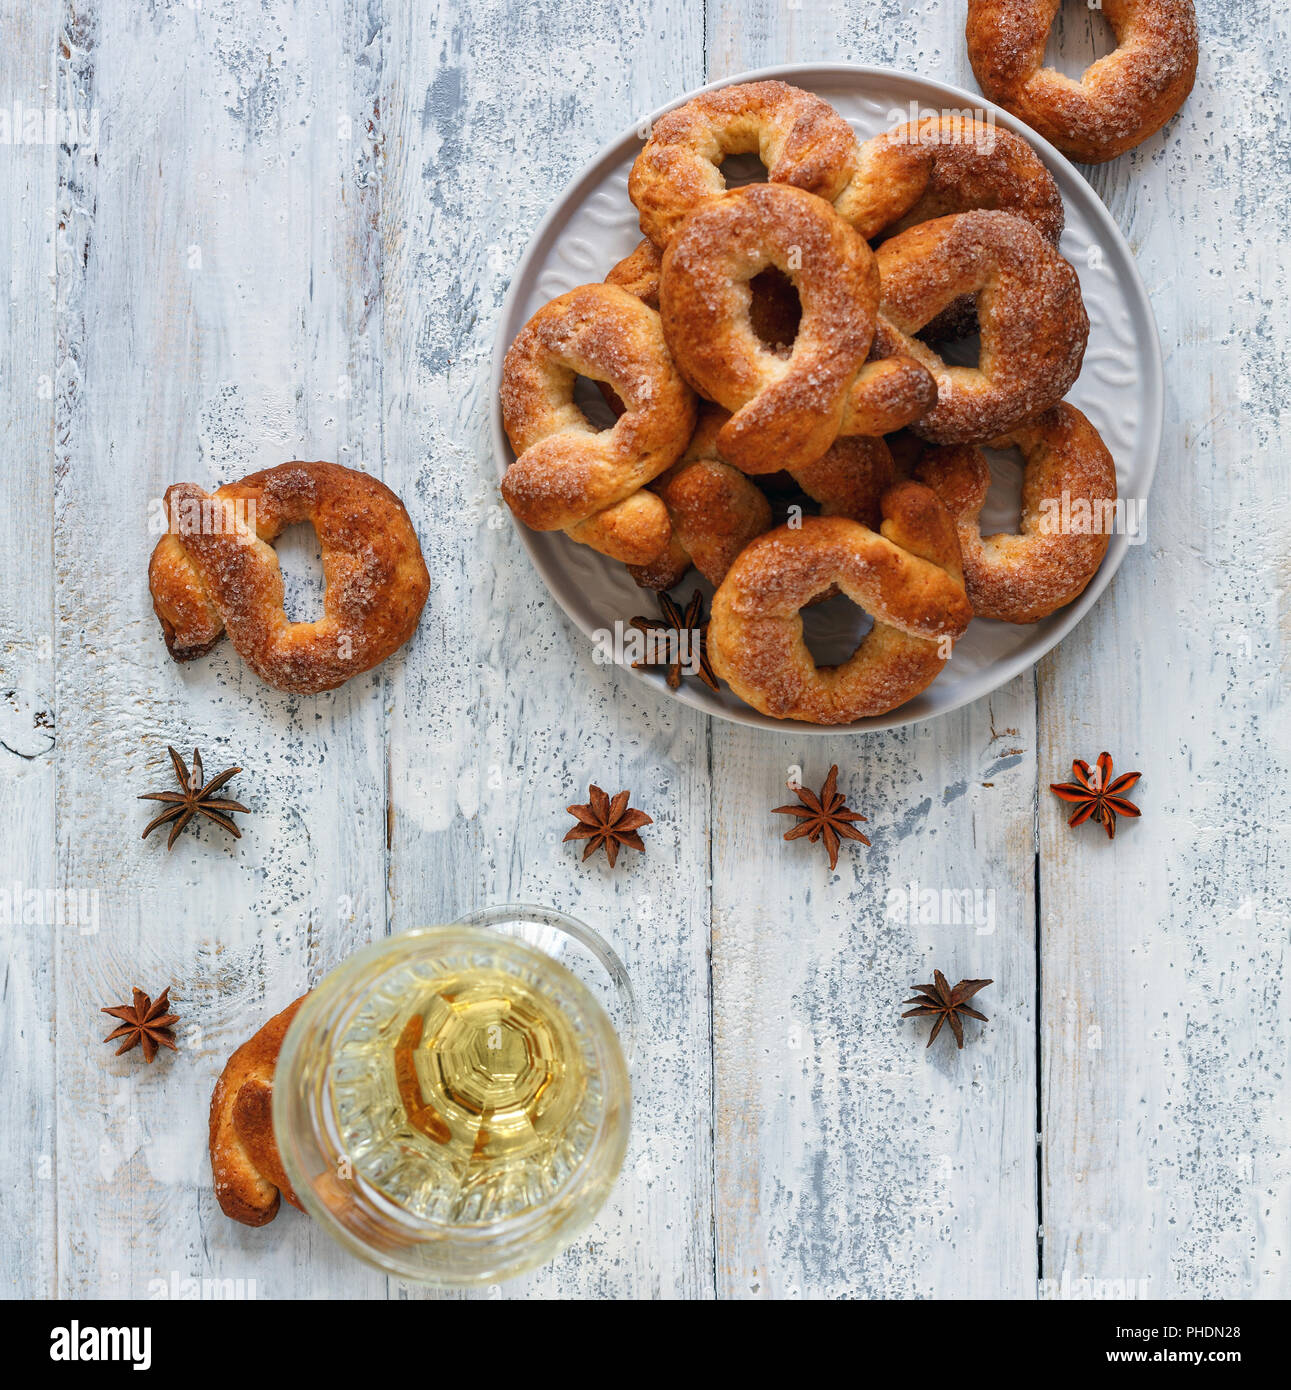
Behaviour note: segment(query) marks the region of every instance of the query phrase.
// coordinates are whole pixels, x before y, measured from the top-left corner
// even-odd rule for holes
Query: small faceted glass
[[[592,1221],[616,1179],[626,1149],[630,1109],[629,1071],[636,1026],[634,1001],[623,964],[603,940],[581,923],[545,908],[512,905],[473,914],[455,925],[420,929],[378,941],[352,955],[311,993],[293,1021],[276,1066],[273,1103],[274,1129],[286,1173],[308,1214],[352,1253],[398,1277],[432,1284],[463,1285],[496,1282],[546,1263]]]

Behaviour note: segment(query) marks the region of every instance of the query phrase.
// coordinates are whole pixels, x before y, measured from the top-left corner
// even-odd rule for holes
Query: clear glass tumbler
[[[635,1044],[636,1009],[624,967],[610,947],[589,928],[551,909],[511,904],[473,914],[454,925],[424,928],[380,940],[352,955],[318,985],[295,1016],[276,1066],[273,1126],[286,1172],[304,1208],[327,1232],[358,1257],[404,1279],[451,1286],[497,1282],[549,1261],[592,1221],[616,1178],[626,1149],[630,1109],[629,1064]]]

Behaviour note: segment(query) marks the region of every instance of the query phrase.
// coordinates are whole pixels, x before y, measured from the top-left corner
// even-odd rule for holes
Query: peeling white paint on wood
[[[56,145],[0,146],[7,196],[0,201],[0,243],[8,248],[8,293],[0,302],[0,401],[7,479],[0,508],[0,846],[0,892],[12,896],[14,885],[62,888],[55,855],[54,665],[53,656],[54,611],[52,534],[55,338],[53,255],[55,241]],[[54,926],[19,924],[0,926],[4,984],[0,1009],[0,1133],[22,1137],[21,1146],[11,1143],[0,1192],[0,1295],[46,1297],[55,1292],[54,1245],[56,1237],[54,987],[58,943]],[[0,100],[42,110],[54,102],[56,14],[48,9],[28,17],[19,41],[0,44]]]
[[[506,1296],[1035,1296],[1038,1280],[1128,1280],[1149,1295],[1288,1295],[1286,717],[1286,431],[1277,418],[1287,363],[1287,195],[1275,58],[1289,21],[1264,3],[1256,20],[1204,0],[1199,86],[1182,117],[1141,149],[1090,176],[1135,248],[1161,327],[1170,398],[1148,533],[1090,616],[1039,669],[972,707],[913,730],[826,742],[714,723],[601,665],[543,591],[499,505],[487,429],[493,324],[514,263],[551,200],[602,143],[652,108],[707,79],[778,61],[884,62],[975,89],[963,50],[961,4],[586,3],[568,7],[341,0],[157,8],[104,1],[5,24],[0,106],[58,104],[99,115],[98,143],[1,147],[11,265],[0,346],[8,460],[0,565],[0,806],[4,881],[97,894],[98,928],[4,927],[3,1131],[22,1140],[0,1177],[0,1289],[9,1294],[148,1297],[178,1277],[254,1280],[258,1296],[425,1297],[359,1267],[292,1211],[258,1232],[227,1222],[210,1193],[204,1126],[210,1087],[231,1047],[351,949],[371,937],[509,898],[548,901],[604,930],[628,962],[645,1019],[631,1148],[621,1183],[589,1236],[549,1268],[505,1287]],[[333,695],[291,700],[261,686],[227,647],[182,669],[166,658],[147,595],[147,506],[172,480],[221,481],[294,457],[334,458],[380,475],[406,500],[423,539],[434,587],[420,631],[407,652]],[[132,796],[170,781],[166,742],[242,768],[233,792],[255,810],[239,842],[206,828],[167,855]],[[1123,770],[1140,767],[1143,816],[1108,845],[1099,831],[1068,832],[1046,785],[1106,746]],[[793,768],[817,786],[835,758],[874,846],[845,846],[837,871],[769,814]],[[579,863],[562,809],[593,781],[629,787],[657,822],[617,874]],[[102,1047],[99,1008],[138,984],[179,1001],[183,1051],[147,1069]],[[908,987],[931,971],[994,977],[963,1054],[898,1016]],[[908,886],[981,892],[990,918],[962,924],[918,920],[888,895]],[[55,747],[36,721],[54,711]]]
[[[1291,1081],[1288,1077],[1288,926],[1291,921],[1290,727],[1285,710],[1291,520],[1286,416],[1288,256],[1284,76],[1275,57],[1291,39],[1291,19],[1282,7],[1199,5],[1204,40],[1197,89],[1176,123],[1135,152],[1095,173],[1092,181],[1132,243],[1160,324],[1169,391],[1162,457],[1148,515],[1148,543],[1134,549],[1095,612],[1039,670],[1041,766],[1060,778],[1073,755],[1091,759],[1106,746],[1121,771],[1143,770],[1136,798],[1145,816],[1110,845],[1100,836],[1068,838],[1056,799],[1042,797],[1040,812],[1044,1044],[1044,1202],[1046,1277],[1075,1287],[1081,1277],[1130,1280],[1144,1297],[1285,1298],[1291,1290]]]

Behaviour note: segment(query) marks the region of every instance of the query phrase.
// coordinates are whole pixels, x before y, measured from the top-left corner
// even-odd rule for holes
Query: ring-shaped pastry
[[[1010,212],[1029,221],[1052,245],[1057,246],[1064,224],[1064,205],[1054,178],[1025,140],[997,125],[945,113],[895,127],[859,145],[856,174],[834,204],[838,212],[869,240],[895,235],[914,225],[947,215],[980,209]]]
[[[696,419],[696,398],[679,374],[664,340],[659,314],[617,285],[591,284],[568,292],[539,309],[516,337],[505,357],[501,391],[504,426],[517,457],[504,476],[501,493],[514,514],[529,527],[541,531],[560,530],[612,558],[645,565],[668,546],[671,532],[665,505],[644,486],[673,464],[687,448]],[[626,409],[611,428],[597,431],[573,399],[578,376],[609,384]]]
[[[784,185],[755,183],[704,204],[687,218],[664,254],[660,292],[664,333],[685,378],[702,394],[733,413],[716,441],[724,458],[747,473],[772,472],[819,460],[841,431],[879,435],[925,413],[934,391],[930,375],[915,360],[865,362],[873,341],[879,286],[877,265],[868,245],[823,199]],[[770,266],[785,274],[797,290],[803,314],[790,350],[784,356],[770,349],[755,332],[750,317],[750,280]]]
[[[866,239],[895,236],[913,226],[946,215],[980,209],[1010,212],[1029,221],[1052,246],[1058,246],[1065,220],[1063,200],[1054,178],[1025,140],[997,125],[947,112],[899,126],[859,145],[857,172],[834,206]],[[955,302],[922,330],[920,336],[931,342],[961,338],[978,330],[974,301],[965,297]]]
[[[208,653],[226,631],[238,653],[264,681],[282,690],[309,694],[331,689],[382,662],[412,636],[429,593],[429,577],[412,523],[398,497],[378,479],[330,462],[291,462],[250,476],[208,494],[194,484],[173,484],[165,498],[169,529],[155,547],[148,571],[153,602],[170,655],[180,663]],[[271,543],[291,524],[311,522],[318,537],[325,584],[322,618],[315,622],[289,622],[283,609],[284,580]]]
[[[769,182],[797,187],[832,201],[843,189],[852,175],[857,144],[850,126],[828,103],[811,93],[775,80],[727,86],[703,93],[659,118],[632,167],[627,191],[638,212],[642,233],[661,250],[666,248],[685,216],[705,200],[725,193],[727,186],[719,165],[730,155],[759,154]]]
[[[799,527],[782,526],[753,541],[733,564],[714,597],[707,639],[713,667],[739,698],[770,716],[836,726],[884,713],[912,699],[935,679],[973,615],[964,589],[954,522],[935,494],[917,483],[903,481],[882,497],[882,534],[842,517],[806,517]],[[817,667],[804,641],[801,608],[833,584],[874,617],[874,625],[848,660],[836,667]]]
[[[911,427],[921,437],[933,443],[985,442],[1059,402],[1074,382],[1082,363],[1089,325],[1076,272],[1027,221],[1002,211],[973,211],[922,223],[883,243],[876,252],[883,290],[875,346],[887,355],[903,353],[920,361],[936,378],[937,404]],[[949,365],[930,347],[913,336],[965,294],[976,299],[981,338],[979,361],[975,367]]]
[[[1033,623],[1073,601],[1086,587],[1103,561],[1113,528],[1117,490],[1115,463],[1096,429],[1079,410],[1065,403],[989,442],[992,448],[1019,447],[1025,460],[1019,533],[982,536],[978,521],[992,476],[981,450],[970,445],[928,450],[916,468],[916,476],[938,493],[956,520],[967,591],[976,616],[1014,623]]]
[[[1093,64],[1076,80],[1043,65],[1047,38],[1062,0],[969,0],[966,33],[970,64],[985,95],[1031,126],[1069,157],[1087,163],[1105,162],[1143,142],[1177,113],[1193,87],[1198,60],[1198,32],[1193,0],[1101,0],[1099,7],[1116,35],[1118,48]]]

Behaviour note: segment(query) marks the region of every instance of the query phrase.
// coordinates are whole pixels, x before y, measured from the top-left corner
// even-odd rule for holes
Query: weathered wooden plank
[[[180,478],[208,485],[295,457],[332,458],[380,471],[381,419],[369,159],[362,133],[374,100],[364,12],[341,5],[146,9],[108,0],[93,10],[68,11],[60,78],[74,103],[103,113],[97,158],[77,147],[60,153],[58,477],[55,538],[61,716],[58,804],[59,877],[99,889],[105,921],[97,937],[61,941],[58,978],[59,1278],[63,1295],[156,1295],[193,1276],[253,1280],[260,1296],[382,1293],[385,1281],[358,1268],[295,1213],[258,1232],[234,1226],[216,1209],[204,1147],[210,1086],[232,1048],[358,942],[384,929],[383,672],[316,699],[287,699],[258,682],[227,646],[183,669],[168,660],[147,597],[149,502]],[[171,779],[165,744],[202,748],[209,773],[237,761],[235,793],[253,809],[239,842],[210,827],[183,838],[169,856],[158,838],[138,839],[146,815],[130,798]],[[117,1060],[99,1050],[100,1008],[137,984],[153,993],[170,984],[182,1015],[180,1054],[143,1069],[137,1052]]]
[[[860,738],[772,737],[729,725],[714,731],[713,1013],[717,1116],[717,1289],[731,1296],[1022,1297],[1035,1292],[1035,1250],[1033,836],[1034,682],[1023,676],[988,700],[913,730]],[[822,7],[752,7],[709,3],[709,77],[787,61],[847,60],[890,64],[954,80],[950,15],[890,25],[880,7],[840,14]],[[833,877],[819,848],[780,844],[769,808],[789,798],[780,788],[792,773],[817,786],[836,759],[855,806],[869,817],[873,848],[846,847]],[[931,1053],[919,1046],[926,1027],[898,1019],[908,987],[936,967],[952,977],[992,977],[981,1003],[992,1020],[961,1053],[941,1039]],[[952,922],[951,895],[967,892],[980,907],[981,924]]]
[[[931,0],[914,8],[905,0],[882,0],[856,8],[839,7],[808,0],[785,4],[770,0],[706,0],[709,79],[769,65],[799,62],[850,62],[891,67],[959,85],[973,86],[963,38],[964,6]]]
[[[1262,4],[1254,18],[1203,0],[1203,79],[1182,119],[1136,153],[1089,174],[1137,250],[1162,326],[1171,392],[1167,438],[1148,532],[1096,610],[1041,668],[1037,735],[1032,677],[921,730],[857,739],[780,738],[704,721],[598,666],[540,587],[497,501],[487,435],[487,361],[498,303],[532,227],[583,159],[647,109],[712,75],[795,58],[884,62],[972,87],[957,5],[680,4],[550,11],[401,3],[146,10],[111,1],[5,21],[9,98],[100,117],[99,141],[4,149],[11,270],[0,349],[10,463],[0,563],[0,690],[12,689],[0,758],[6,880],[93,896],[100,930],[5,928],[4,1123],[24,1144],[0,1185],[0,1281],[9,1293],[157,1295],[191,1276],[254,1280],[258,1295],[380,1297],[388,1291],[291,1212],[260,1233],[233,1227],[214,1208],[203,1154],[205,1097],[224,1057],[251,1027],[366,937],[512,896],[554,902],[602,929],[629,961],[646,1026],[629,1169],[594,1233],[549,1270],[502,1290],[507,1296],[703,1294],[713,1289],[713,1221],[720,1294],[1029,1295],[1035,1286],[1034,1029],[1043,1045],[1045,1292],[1084,1292],[1089,1278],[1152,1294],[1286,1295],[1288,1206],[1285,956],[1287,734],[1277,709],[1287,433],[1279,421],[1288,208],[1275,102],[1234,103],[1232,85],[1276,93],[1288,20]],[[361,463],[403,494],[425,539],[436,591],[410,653],[337,695],[289,702],[260,686],[227,650],[180,671],[164,656],[146,595],[148,502],[178,477],[217,482],[298,454]],[[132,795],[169,779],[166,741],[245,766],[236,790],[256,811],[243,841],[138,842]],[[1092,829],[1069,835],[1058,803],[1041,792],[1043,993],[1036,1020],[1031,849],[1038,745],[1041,786],[1107,745],[1121,769],[1142,768],[1144,816],[1109,846]],[[836,876],[768,814],[791,767],[816,782],[837,758],[875,845],[846,848]],[[629,786],[653,815],[647,858],[609,875],[560,845],[565,807],[593,777]],[[906,986],[933,965],[996,977],[964,1052],[920,1049],[921,1024],[897,1019]],[[136,982],[181,999],[184,1052],[147,1070],[98,1046],[101,1006]],[[994,890],[994,929],[909,919],[887,895],[913,881],[935,891]],[[712,857],[716,1095],[710,1094],[706,964],[709,853]],[[1062,66],[1100,49],[1083,14],[1059,33]],[[36,722],[57,708],[56,753]],[[45,303],[57,244],[57,316]],[[717,1208],[709,1195],[716,1119]]]
[[[633,1135],[622,1179],[589,1235],[552,1266],[506,1287],[507,1296],[694,1296],[712,1289],[707,927],[706,722],[686,708],[660,701],[632,677],[594,664],[590,647],[556,608],[523,551],[498,494],[489,434],[489,374],[498,310],[515,264],[549,204],[602,144],[702,75],[702,8],[668,1],[545,11],[494,1],[473,6],[389,4],[391,53],[382,102],[387,473],[423,518],[434,585],[418,653],[400,675],[391,711],[391,920],[395,929],[445,919],[483,903],[523,900],[557,905],[602,932],[625,957],[645,1023],[635,1075]],[[585,798],[591,780],[612,792],[626,786],[653,818],[644,858],[626,851],[615,872],[559,842],[572,822],[563,808]]]
[[[55,940],[93,930],[94,898],[63,891],[85,886],[59,879],[54,853],[55,717],[53,558],[50,537],[55,361],[56,353],[52,276],[56,166],[61,114],[54,74],[58,16],[46,7],[29,13],[6,15],[0,47],[0,91],[6,95],[0,158],[7,195],[0,203],[0,241],[8,250],[8,292],[0,301],[0,398],[5,446],[5,504],[0,510],[0,835],[0,948],[4,956],[3,1006],[0,1010],[0,1048],[5,1083],[0,1088],[0,1132],[10,1136],[9,1159],[0,1175],[0,1287],[6,1297],[49,1297],[55,1280],[55,1064],[52,1022]]]
[[[718,1289],[725,1296],[1033,1297],[1036,1279],[1033,826],[1035,750],[1033,678],[1026,675],[976,705],[908,731],[859,737],[770,736],[731,725],[714,729],[714,995]],[[924,7],[916,18],[893,4],[854,8],[729,4],[709,0],[709,78],[779,62],[839,60],[893,65],[931,77],[962,82],[957,6]],[[792,771],[817,788],[834,760],[874,843],[844,848],[835,877],[819,847],[781,843],[770,808],[792,798],[782,788]],[[981,1000],[990,1025],[971,1024],[965,1051],[942,1039],[925,1052],[926,1025],[898,1018],[910,984],[928,979],[934,967],[951,977],[993,977]],[[948,894],[977,894],[982,924],[954,924]]]
[[[993,697],[915,731],[828,740],[758,735],[731,726],[715,734],[713,949],[719,1290],[731,1296],[1029,1296],[1036,1277],[1034,1106],[1034,907],[1031,887],[1033,702],[1030,681],[1021,677]],[[784,826],[769,809],[790,799],[783,782],[800,769],[804,783],[817,787],[834,759],[873,846],[845,845],[834,876],[820,847],[779,841]],[[928,1025],[900,1019],[902,999],[936,967],[949,976],[993,978],[981,1001],[990,1025],[971,1024],[964,1052],[940,1038],[930,1053],[922,1045]],[[971,894],[971,920],[957,922],[949,894]]]
[[[1134,247],[1160,324],[1168,386],[1165,440],[1146,531],[1097,609],[1044,663],[1041,678],[1040,783],[1067,779],[1071,759],[1111,751],[1118,771],[1141,770],[1141,820],[1122,825],[1112,845],[1096,829],[1067,830],[1061,802],[1042,791],[1040,811],[1043,972],[1045,1275],[1055,1293],[1092,1293],[1095,1281],[1150,1297],[1285,1297],[1291,1292],[1288,1115],[1286,973],[1288,842],[1285,796],[1291,745],[1284,709],[1286,536],[1291,532],[1283,384],[1288,353],[1285,142],[1276,103],[1234,100],[1233,90],[1279,91],[1290,24],[1282,9],[1200,4],[1203,54],[1197,87],[1177,121],[1136,151],[1091,176]]]

